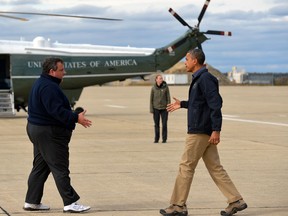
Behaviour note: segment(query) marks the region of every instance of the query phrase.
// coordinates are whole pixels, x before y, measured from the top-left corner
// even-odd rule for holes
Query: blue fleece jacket
[[[202,68],[195,72],[191,85],[189,90],[188,101],[181,101],[181,108],[185,108],[188,109],[188,134],[197,134],[202,133],[206,134],[211,135],[212,131],[221,131],[222,121],[222,115],[221,111],[222,105],[222,99],[219,92],[218,80],[210,73],[207,71],[206,67],[202,67]]]
[[[36,80],[33,86],[29,97],[28,108],[28,122],[36,125],[49,126],[57,126],[66,128],[70,130],[75,129],[76,122],[78,121],[78,114],[72,112],[70,104],[67,98],[64,94],[59,85],[61,82],[61,80],[55,77],[49,76],[51,75],[42,74],[39,79]]]

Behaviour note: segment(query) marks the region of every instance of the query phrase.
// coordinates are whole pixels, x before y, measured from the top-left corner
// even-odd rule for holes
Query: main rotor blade
[[[30,21],[28,19],[19,17],[6,15],[2,14],[0,14],[1,18],[2,17],[8,18],[15,19],[22,21]]]
[[[208,6],[210,2],[210,0],[206,0],[198,17],[198,22],[197,26],[198,28],[200,24],[205,13]]]
[[[170,7],[169,12],[184,26],[186,26],[190,28],[191,29],[193,28],[184,20],[171,8]]]
[[[219,35],[226,36],[232,36],[232,32],[226,31],[221,31],[213,30],[209,30],[203,33],[206,34]]]
[[[4,11],[0,11],[0,13],[11,14],[22,14],[33,15],[48,16],[65,17],[75,18],[90,19],[106,20],[111,21],[122,21],[122,19],[105,18],[101,17],[84,16],[74,15],[57,14],[43,13],[27,12],[20,12]]]

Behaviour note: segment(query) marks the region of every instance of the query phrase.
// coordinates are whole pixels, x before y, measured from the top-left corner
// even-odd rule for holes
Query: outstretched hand
[[[84,110],[84,111],[78,114],[78,123],[82,125],[82,126],[86,128],[91,126],[92,125],[92,121],[91,121],[85,117],[86,110]]]
[[[180,100],[176,99],[178,98],[173,97],[173,99],[176,101],[173,103],[168,104],[166,109],[168,112],[172,112],[180,108],[181,108]]]

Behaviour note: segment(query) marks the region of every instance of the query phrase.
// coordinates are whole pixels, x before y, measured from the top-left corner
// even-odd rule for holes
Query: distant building
[[[286,73],[250,73],[252,72],[247,73],[242,69],[238,69],[235,65],[232,69],[232,71],[227,73],[227,76],[230,81],[235,83],[238,84],[248,84],[267,85],[275,85],[273,84],[280,85],[287,85],[288,81],[288,74]]]
[[[248,76],[248,80],[244,83],[252,84],[256,84],[269,85],[273,85],[274,81],[274,74],[272,73],[249,73]]]
[[[231,72],[228,72],[228,79],[232,82],[239,84],[245,83],[247,82],[248,74],[249,73],[246,73],[244,69],[237,69],[236,65],[235,67],[234,65]]]
[[[178,85],[183,85],[188,84],[188,75],[186,74],[163,74],[163,78],[166,82],[167,84]]]

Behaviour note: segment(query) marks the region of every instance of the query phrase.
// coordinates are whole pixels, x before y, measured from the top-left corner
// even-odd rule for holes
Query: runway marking
[[[5,214],[8,216],[11,216],[7,211],[0,206],[0,208],[4,213]]]
[[[227,115],[223,114],[223,117],[232,118],[236,118],[240,116],[234,115]]]
[[[233,121],[245,122],[250,123],[265,124],[270,125],[281,126],[288,127],[288,124],[282,123],[271,122],[261,121],[256,120],[242,119],[233,118],[227,117],[223,117],[223,119]]]
[[[123,109],[128,108],[126,106],[112,105],[106,105],[107,107],[116,108]]]

